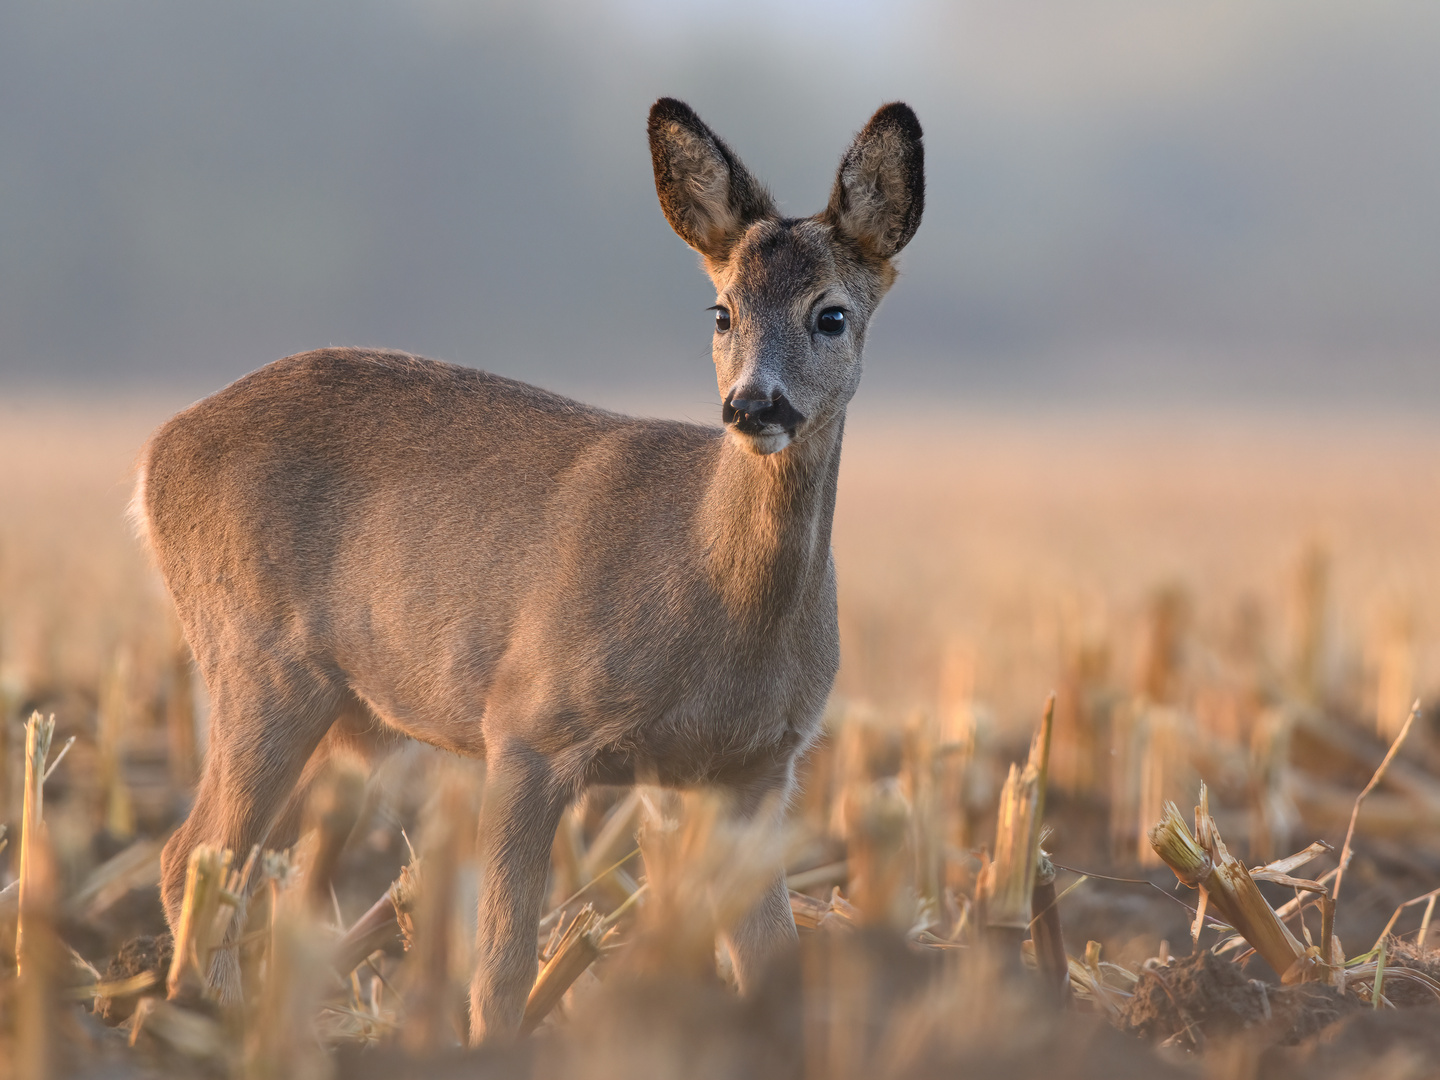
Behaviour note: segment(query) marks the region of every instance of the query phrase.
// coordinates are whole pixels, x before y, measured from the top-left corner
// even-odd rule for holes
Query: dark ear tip
[[[923,132],[917,116],[911,107],[899,101],[885,104],[874,114],[868,126],[896,128],[909,139],[916,142],[923,138]]]
[[[649,128],[653,131],[658,125],[673,121],[681,123],[688,127],[694,128],[701,125],[698,116],[686,103],[672,97],[662,97],[652,105],[649,115]]]

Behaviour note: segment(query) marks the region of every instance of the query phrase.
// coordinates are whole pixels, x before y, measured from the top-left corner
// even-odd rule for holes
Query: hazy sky
[[[41,383],[209,389],[279,355],[327,344],[388,344],[581,393],[710,396],[708,284],[656,206],[643,125],[648,104],[663,93],[688,99],[797,215],[820,209],[846,141],[883,100],[910,101],[927,131],[927,215],[870,341],[867,392],[989,398],[1314,399],[1440,403],[1440,4],[1336,0],[953,0],[702,3],[412,0],[10,0],[0,7],[0,389]]]

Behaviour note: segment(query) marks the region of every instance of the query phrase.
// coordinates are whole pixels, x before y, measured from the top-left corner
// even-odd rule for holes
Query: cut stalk
[[[530,993],[520,1030],[522,1035],[530,1033],[556,1006],[570,987],[599,956],[601,941],[610,928],[592,905],[586,905],[566,929],[548,962],[542,968]]]
[[[400,933],[396,909],[389,889],[348,930],[336,946],[334,957],[334,967],[339,974],[346,977],[376,951],[400,939]]]
[[[347,976],[376,951],[399,941],[407,952],[414,943],[414,927],[413,914],[421,888],[422,871],[419,861],[412,861],[374,904],[348,929],[335,948],[333,964],[338,974]]]
[[[188,866],[180,919],[176,930],[173,958],[167,981],[167,996],[171,999],[194,997],[215,998],[217,989],[211,986],[209,978],[213,956],[228,932],[238,897],[226,888],[232,853],[203,843],[192,851]]]
[[[1321,942],[1321,958],[1328,963],[1334,963],[1332,955],[1335,940],[1333,930],[1334,926],[1335,902],[1332,897],[1324,896],[1320,902],[1322,917]]]
[[[871,925],[887,925],[903,932],[913,922],[914,906],[911,877],[912,861],[908,856],[912,810],[893,780],[882,780],[852,787],[846,802],[846,819],[852,899]]]
[[[53,860],[43,831],[38,829],[26,840],[23,855],[25,860],[20,908],[20,926],[24,936],[16,943],[19,973],[15,1023],[17,1076],[43,1080],[52,1075],[56,1048],[57,1006],[56,993],[65,951],[53,924],[57,893]],[[31,759],[27,757],[27,782]]]
[[[168,747],[168,763],[172,784],[183,791],[194,785],[197,772],[196,724],[191,652],[185,639],[177,633],[171,655],[169,688],[165,713]]]
[[[1203,783],[1195,813],[1196,833],[1193,837],[1174,803],[1166,803],[1161,821],[1150,829],[1149,839],[1156,852],[1184,884],[1202,890],[1221,918],[1240,933],[1287,983],[1306,979],[1311,961],[1306,950],[1265,901],[1245,865],[1229,853],[1208,810],[1208,791]]]
[[[37,860],[44,857],[37,853],[42,842],[43,816],[43,792],[46,761],[53,737],[55,724],[54,715],[47,718],[34,711],[26,726],[26,747],[20,865],[15,947],[19,975],[24,979],[26,922],[38,911],[47,909],[48,902],[37,907],[35,898],[30,895],[37,887]]]
[[[282,893],[271,920],[269,950],[263,981],[255,998],[246,1031],[244,1077],[262,1080],[282,1076],[295,1080],[328,1080],[334,1070],[315,1031],[314,1018],[329,981],[329,935],[321,932],[307,898],[299,888]]]
[[[407,1000],[407,1023],[403,1032],[404,1047],[415,1055],[428,1056],[455,1040],[459,1015],[454,1011],[458,997],[452,991],[452,960],[455,925],[454,915],[460,865],[473,857],[475,829],[472,786],[466,773],[448,769],[426,814],[423,836],[424,879],[414,905],[408,964],[413,972]]]
[[[1293,682],[1298,696],[1307,703],[1317,704],[1323,695],[1325,640],[1329,585],[1329,553],[1323,545],[1317,542],[1309,545],[1303,554],[1296,578],[1294,597],[1298,625],[1300,630],[1297,650],[1293,658]]]
[[[124,752],[129,739],[133,711],[131,697],[131,663],[128,650],[122,647],[118,650],[102,687],[96,734],[100,770],[102,811],[105,828],[115,837],[130,838],[135,832],[134,808],[124,774]]]
[[[986,920],[989,927],[1025,930],[1031,923],[1045,785],[1054,712],[1054,694],[1047,701],[1040,731],[1032,741],[1029,756],[1023,770],[1012,764],[1000,800],[997,823],[995,858],[987,880]]]
[[[1070,981],[1069,962],[1064,945],[1055,886],[1055,869],[1046,853],[1041,850],[1032,899],[1032,914],[1031,933],[1038,970],[1046,984],[1054,993],[1059,1003],[1063,1004],[1070,999]]]

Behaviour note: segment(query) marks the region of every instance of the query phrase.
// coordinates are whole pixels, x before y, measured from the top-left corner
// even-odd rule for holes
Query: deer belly
[[[825,694],[796,695],[785,700],[719,694],[707,700],[688,700],[647,725],[635,742],[636,776],[643,781],[648,772],[660,784],[683,787],[711,783],[741,783],[754,776],[769,775],[788,767],[789,761],[809,747],[818,734]]]

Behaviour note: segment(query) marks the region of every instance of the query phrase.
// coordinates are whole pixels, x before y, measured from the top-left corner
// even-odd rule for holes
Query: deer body
[[[152,441],[145,475],[152,541],[207,679],[245,652],[270,651],[305,663],[317,691],[350,696],[390,728],[457,753],[483,757],[487,744],[517,738],[556,756],[555,770],[569,786],[633,781],[636,771],[679,786],[739,776],[808,742],[839,659],[829,538],[840,439],[781,461],[736,449],[714,428],[614,416],[491,375],[393,353],[330,350],[291,357],[262,369],[173,419]]]
[[[165,849],[162,889],[172,922],[177,917],[188,853],[202,840],[240,849],[291,842],[306,773],[317,770],[330,743],[383,743],[402,734],[488,761],[481,837],[486,861],[471,1022],[475,1038],[513,1036],[536,968],[535,937],[552,838],[562,810],[587,784],[643,781],[731,789],[738,813],[754,813],[791,790],[795,760],[812,741],[840,659],[831,532],[846,404],[857,383],[865,323],[894,276],[888,260],[919,222],[919,127],[903,105],[881,110],[846,156],[827,214],[799,221],[778,218],[765,192],[687,107],[665,99],[651,111],[651,141],[661,202],[676,231],[702,253],[721,298],[715,350],[726,428],[624,418],[495,376],[396,353],[332,349],[290,357],[253,373],[167,422],[149,442],[142,463],[136,509],[212,697],[212,738],[194,810]],[[743,989],[776,943],[795,934],[782,877],[729,937]]]

